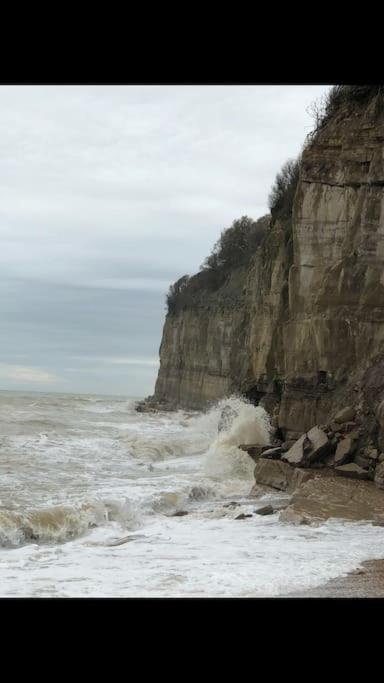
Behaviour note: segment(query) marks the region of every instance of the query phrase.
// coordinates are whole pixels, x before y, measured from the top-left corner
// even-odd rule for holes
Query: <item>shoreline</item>
[[[379,559],[364,561],[361,567],[343,576],[331,580],[322,585],[304,591],[275,596],[281,598],[380,598],[384,599],[384,559]]]

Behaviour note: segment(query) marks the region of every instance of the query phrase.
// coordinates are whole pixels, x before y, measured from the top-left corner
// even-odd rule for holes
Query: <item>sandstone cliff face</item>
[[[279,425],[284,433],[298,433],[327,418],[336,401],[341,401],[353,378],[371,367],[375,357],[384,351],[384,115],[378,111],[376,100],[367,105],[342,106],[303,152],[300,175],[291,219],[274,219],[267,237],[248,267],[233,272],[226,283],[213,294],[207,293],[205,304],[167,317],[160,352],[161,365],[155,391],[155,398],[165,398],[183,407],[199,408],[234,391],[242,392],[269,405],[277,400],[279,407]]]
[[[247,358],[244,335],[244,290],[248,272],[242,267],[231,273],[227,282],[216,292],[206,292],[201,302],[174,315],[167,314],[160,350],[160,369],[155,390],[155,399],[165,399],[175,405],[195,409],[200,409],[215,400],[232,393],[237,385],[235,367],[241,365],[241,356],[247,363]]]

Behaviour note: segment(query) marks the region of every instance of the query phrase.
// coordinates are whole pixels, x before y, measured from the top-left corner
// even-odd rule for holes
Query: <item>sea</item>
[[[206,412],[136,412],[136,397],[0,391],[0,597],[208,597],[276,597],[312,588],[358,568],[363,561],[384,556],[384,529],[365,522],[348,522],[334,519],[318,525],[296,525],[279,520],[280,510],[287,502],[286,493],[261,489],[252,497],[254,461],[238,447],[241,443],[269,443],[270,427],[267,412],[235,396],[218,403]],[[261,517],[255,510],[271,503],[275,513]]]

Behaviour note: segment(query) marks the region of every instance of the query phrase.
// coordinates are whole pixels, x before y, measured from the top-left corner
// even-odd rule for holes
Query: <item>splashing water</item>
[[[233,397],[219,403],[216,410],[221,412],[228,406],[231,410],[231,417],[208,449],[205,461],[205,468],[207,473],[216,478],[231,477],[238,477],[253,480],[254,462],[245,451],[238,447],[242,444],[247,445],[251,444],[266,445],[270,443],[270,422],[268,414],[262,407],[256,407],[243,399]]]

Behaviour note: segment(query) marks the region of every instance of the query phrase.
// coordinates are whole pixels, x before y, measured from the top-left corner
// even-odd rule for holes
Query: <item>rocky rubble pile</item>
[[[384,489],[384,455],[378,448],[371,431],[368,431],[364,425],[364,416],[351,406],[347,406],[338,412],[328,424],[314,426],[295,441],[282,441],[275,438],[270,446],[261,446],[257,444],[239,446],[244,450],[258,463],[257,472],[257,483],[263,483],[263,470],[267,469],[259,460],[278,460],[281,467],[273,467],[274,477],[285,479],[286,484],[285,488],[290,486],[291,480],[294,476],[290,466],[312,470],[318,470],[325,468],[332,470],[332,474],[355,479],[364,479],[374,481],[377,487]],[[282,488],[279,484],[276,488]]]

